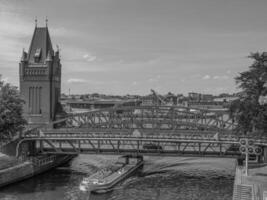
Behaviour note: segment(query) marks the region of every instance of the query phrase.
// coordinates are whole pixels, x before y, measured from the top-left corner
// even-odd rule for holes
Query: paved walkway
[[[235,184],[238,185],[239,189],[239,195],[235,195],[239,197],[237,198],[232,198],[235,199],[241,199],[239,200],[245,199],[249,199],[251,198],[247,198],[250,196],[254,196],[251,199],[256,200],[267,200],[267,164],[258,165],[254,164],[255,165],[251,164],[249,168],[248,175],[247,177],[244,172],[245,172],[244,168],[237,168],[236,175]]]

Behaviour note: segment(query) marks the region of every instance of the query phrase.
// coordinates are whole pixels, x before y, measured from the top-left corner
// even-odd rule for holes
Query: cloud
[[[90,54],[85,54],[84,53],[83,58],[87,60],[85,61],[91,62],[95,61],[97,57],[92,55],[89,53]]]
[[[157,79],[153,78],[149,78],[148,81],[149,82],[157,82]]]
[[[75,78],[71,78],[66,81],[69,83],[74,83],[72,84],[81,83],[87,83],[87,80],[83,79]]]
[[[0,48],[0,60],[8,62],[10,61],[19,60],[19,56],[21,56],[22,47],[25,47],[26,43],[25,38],[29,37],[33,32],[33,25],[19,17],[9,12],[0,12],[0,39],[1,43]]]
[[[216,75],[217,76],[213,76],[213,79],[218,80],[225,80],[229,79],[229,76],[225,75],[220,76]]]
[[[132,82],[132,86],[136,86],[138,84],[137,81],[133,81],[135,82]]]
[[[203,80],[207,80],[211,78],[211,76],[210,75],[206,75],[202,77]]]
[[[89,79],[88,80],[83,78],[69,78],[68,80],[67,78],[67,83],[72,84],[83,84],[91,86],[102,86],[107,84],[111,85],[118,84],[118,81],[105,81],[107,82],[97,80]]]
[[[148,81],[148,82],[153,83],[160,81],[161,77],[161,75],[159,74],[154,77],[149,78]]]
[[[90,55],[86,54],[82,56],[84,57],[82,58],[86,58],[85,59]]]
[[[87,59],[88,62],[92,62],[96,60],[96,56],[92,56]]]
[[[0,80],[7,83],[9,79],[9,77],[1,78],[1,77],[0,75]]]
[[[75,30],[71,30],[67,29],[64,27],[57,27],[49,26],[49,31],[53,37],[58,37],[62,38],[63,37],[67,38],[80,37],[84,37],[83,33]]]

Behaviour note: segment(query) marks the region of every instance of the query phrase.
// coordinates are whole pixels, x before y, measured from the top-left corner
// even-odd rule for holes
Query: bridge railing
[[[137,140],[141,141],[145,140],[150,141],[170,141],[168,142],[176,141],[180,141],[195,142],[199,141],[201,142],[205,142],[230,143],[228,142],[232,143],[233,142],[238,144],[239,140],[235,138],[223,138],[219,140],[212,138],[202,138],[182,137],[164,137],[157,136],[159,137],[151,136],[145,136],[141,137],[127,136],[122,137],[120,136],[95,136],[97,137],[91,136],[73,136],[69,137],[55,136],[44,136],[42,137],[27,137],[24,139],[39,140],[59,140],[63,141],[74,140],[120,140],[133,140],[137,141]]]
[[[46,164],[53,163],[55,161],[56,157],[57,156],[53,155],[48,157],[42,158],[31,157],[27,158],[27,160],[32,162],[34,166],[40,167],[41,166],[48,165]]]

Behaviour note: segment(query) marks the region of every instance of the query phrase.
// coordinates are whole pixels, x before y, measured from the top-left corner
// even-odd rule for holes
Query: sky
[[[19,87],[19,62],[23,49],[28,50],[35,25],[34,20],[36,16],[40,27],[45,26],[45,18],[48,17],[48,26],[54,49],[59,45],[62,65],[62,92],[68,93],[69,89],[72,94],[99,93],[122,95],[127,94],[148,94],[152,88],[161,94],[165,94],[170,91],[176,94],[180,93],[197,92],[212,94],[237,92],[237,88],[234,79],[240,72],[248,70],[248,66],[253,62],[247,56],[252,52],[260,52],[267,51],[267,0],[261,0],[109,0],[0,0],[0,72],[2,79]]]

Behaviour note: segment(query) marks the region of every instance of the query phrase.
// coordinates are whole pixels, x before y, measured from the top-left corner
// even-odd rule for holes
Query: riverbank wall
[[[15,165],[11,167],[9,167],[5,169],[0,170],[0,187],[16,182],[24,179],[28,177],[29,177],[33,176],[34,172],[34,169],[32,164],[33,163],[25,161],[27,162],[22,162]]]

